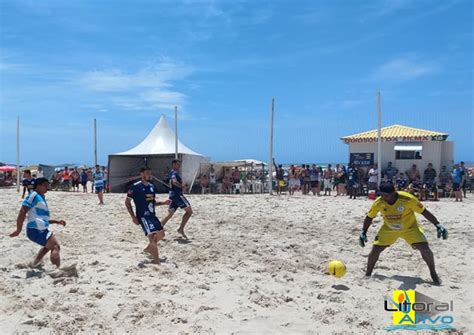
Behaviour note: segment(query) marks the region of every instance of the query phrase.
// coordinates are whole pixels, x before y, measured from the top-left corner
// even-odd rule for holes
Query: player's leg
[[[45,247],[42,247],[39,251],[37,255],[31,264],[32,267],[34,267],[38,266],[43,258],[49,251],[50,250]]]
[[[378,260],[380,255],[387,246],[385,246],[373,245],[372,249],[368,257],[368,260],[366,272],[366,276],[371,276],[373,270]]]
[[[45,246],[47,249],[51,251],[50,255],[50,259],[52,263],[58,267],[60,266],[60,247],[58,242],[57,241],[54,236],[51,236],[48,240]]]
[[[169,221],[174,214],[176,210],[175,206],[174,208],[174,203],[172,203],[169,208],[168,213],[168,215],[164,218],[160,220],[163,227],[168,221]]]
[[[184,231],[184,229],[190,217],[192,216],[193,212],[191,207],[187,207],[185,208],[184,209],[185,213],[183,216],[182,221],[178,230],[178,234],[179,232],[186,240],[187,238],[187,237]]]
[[[433,252],[431,250],[427,242],[422,242],[424,243],[418,243],[412,244],[412,248],[419,250],[430,271],[430,274],[435,285],[440,285],[441,281],[438,276],[435,269],[435,264]]]

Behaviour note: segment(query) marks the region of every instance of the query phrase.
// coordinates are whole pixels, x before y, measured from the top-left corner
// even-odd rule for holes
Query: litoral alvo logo
[[[385,330],[399,330],[403,329],[410,330],[443,330],[454,329],[454,318],[452,315],[454,305],[452,300],[449,302],[441,302],[434,299],[414,290],[394,290],[392,297],[384,300],[384,309],[392,313],[392,317],[393,325],[385,327]]]

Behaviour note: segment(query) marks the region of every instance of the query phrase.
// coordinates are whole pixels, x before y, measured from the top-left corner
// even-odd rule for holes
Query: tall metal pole
[[[270,115],[270,122],[269,143],[269,159],[268,163],[269,173],[269,194],[271,195],[273,194],[272,190],[273,180],[272,170],[273,164],[273,134],[274,114],[274,98],[272,98],[271,110]]]
[[[377,161],[378,169],[377,167],[378,175],[378,186],[380,186],[382,173],[382,168],[381,163],[382,165],[382,159],[381,154],[382,156],[381,143],[382,145],[381,138],[381,99],[380,92],[378,92],[377,95],[377,115],[378,119],[377,138]]]
[[[94,120],[94,165],[95,167],[98,163],[97,162],[97,125],[95,117]]]
[[[20,119],[18,115],[17,120],[17,139],[16,137],[17,143],[16,147],[17,161],[17,192],[21,191],[20,190],[20,146],[19,141],[20,137],[19,133],[20,129]]]
[[[176,105],[174,110],[175,114],[175,159],[178,159],[178,110]]]

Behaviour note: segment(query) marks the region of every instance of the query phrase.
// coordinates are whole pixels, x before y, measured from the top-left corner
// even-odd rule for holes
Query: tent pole
[[[17,192],[21,191],[20,190],[20,148],[19,139],[20,123],[20,119],[18,115],[17,117],[17,139],[16,137],[17,143],[16,147],[17,161]]]
[[[269,159],[268,163],[269,169],[269,194],[271,195],[273,194],[272,190],[273,178],[272,172],[273,160],[273,133],[274,113],[274,98],[272,98],[271,110],[270,115],[270,127],[269,142]]]
[[[178,110],[176,105],[174,110],[175,122],[175,159],[178,159]]]
[[[377,115],[378,119],[377,140],[377,160],[378,170],[377,168],[378,174],[378,186],[380,186],[381,180],[382,167],[381,164],[382,159],[381,158],[381,99],[380,92],[378,92],[377,95]]]
[[[98,163],[97,162],[97,125],[95,117],[94,120],[94,165],[95,167]]]

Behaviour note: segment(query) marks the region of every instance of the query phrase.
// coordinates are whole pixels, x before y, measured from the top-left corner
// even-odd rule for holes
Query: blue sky
[[[99,133],[99,162],[106,165],[108,154],[127,150],[141,141],[163,114],[172,117],[174,104],[180,109],[180,139],[190,147],[217,160],[248,158],[268,160],[268,123],[271,98],[276,100],[274,156],[281,162],[331,162],[347,160],[347,146],[340,142],[339,137],[376,128],[375,93],[381,90],[383,125],[399,124],[450,133],[449,139],[455,141],[455,160],[474,161],[473,138],[473,3],[468,0],[418,1],[396,0],[363,1],[196,1],[66,1],[2,0],[0,4],[0,101],[1,143],[0,162],[15,162],[15,118],[20,115],[22,127],[21,144],[22,163],[93,163],[92,119],[97,118]]]

